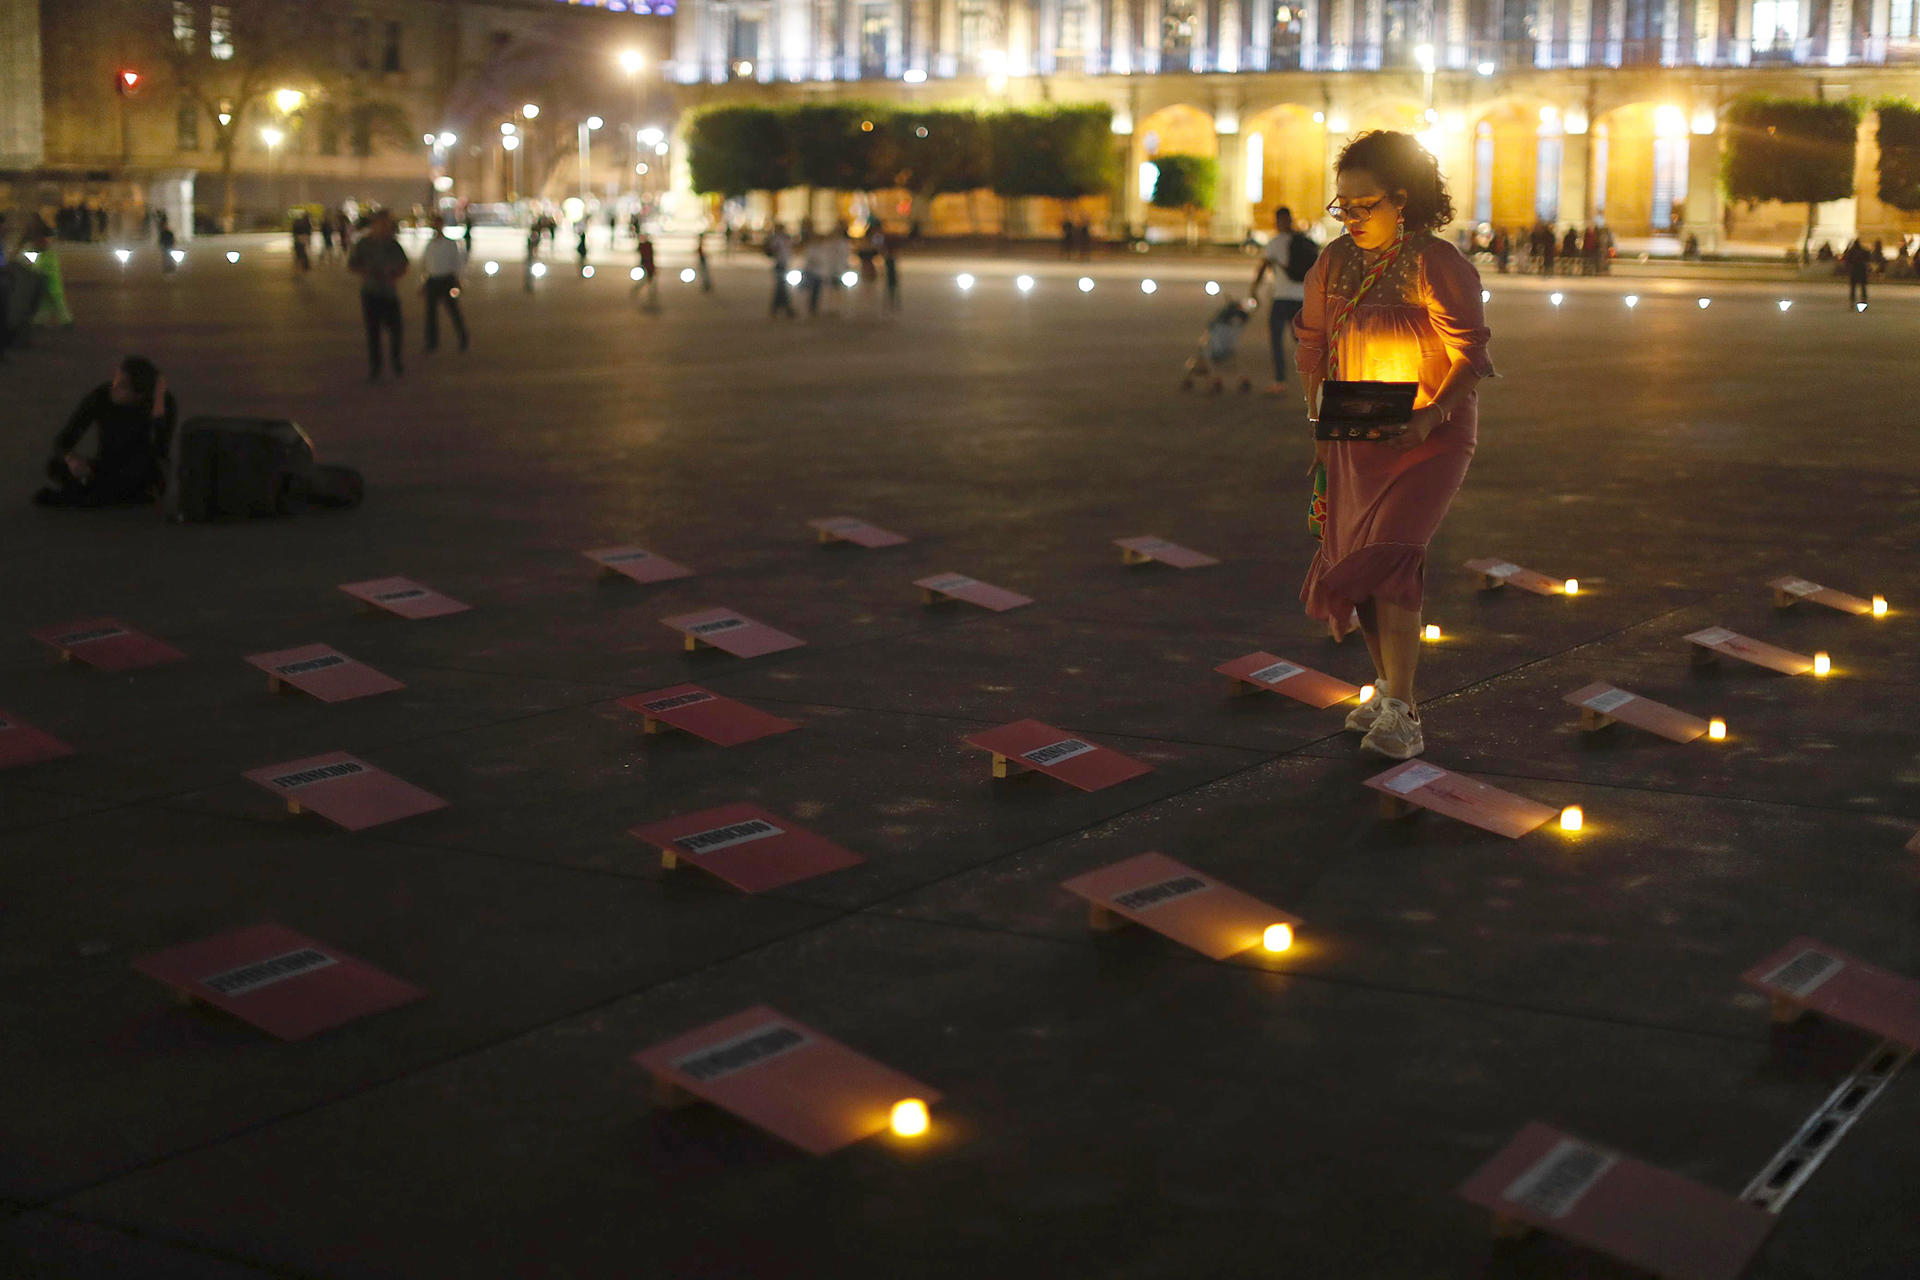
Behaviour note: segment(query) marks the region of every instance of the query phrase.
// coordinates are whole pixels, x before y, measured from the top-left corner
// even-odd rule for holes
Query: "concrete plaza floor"
[[[901,313],[769,324],[763,262],[720,262],[710,297],[669,277],[658,315],[634,307],[621,256],[522,291],[515,264],[465,291],[474,350],[419,355],[419,299],[409,296],[407,377],[367,385],[352,283],[334,268],[295,279],[280,255],[193,253],[178,276],[70,252],[75,329],[46,333],[3,366],[0,707],[74,744],[75,757],[0,774],[0,1277],[1548,1276],[1623,1274],[1544,1237],[1498,1243],[1457,1185],[1534,1118],[1736,1194],[1853,1062],[1863,1042],[1838,1027],[1778,1029],[1739,974],[1801,933],[1909,975],[1920,971],[1920,897],[1907,841],[1920,823],[1920,447],[1911,406],[1920,299],[1852,313],[1830,287],[1730,286],[1712,296],[1649,282],[1489,280],[1499,380],[1484,389],[1481,451],[1429,563],[1430,615],[1445,631],[1423,660],[1429,760],[1589,818],[1577,838],[1547,827],[1514,842],[1436,817],[1384,823],[1342,711],[1228,695],[1215,664],[1263,648],[1356,682],[1370,675],[1360,645],[1334,646],[1298,609],[1307,444],[1295,401],[1176,393],[1218,266],[1112,262],[1081,269],[987,264],[963,294],[948,263],[907,265]],[[151,511],[46,512],[24,502],[69,405],[135,349],[159,361],[187,413],[287,415],[369,478],[362,510],[246,524],[166,526]],[[880,1137],[814,1160],[716,1111],[656,1109],[634,1051],[764,1002],[943,1091],[926,1140]],[[152,951],[266,920],[297,929],[428,989],[427,1000],[293,1044],[185,1006],[129,966]],[[1920,1275],[1920,1081],[1900,1077],[1787,1208],[1749,1275],[1840,1278]],[[1156,848],[1302,917],[1299,946],[1283,957],[1209,962],[1151,934],[1092,935],[1062,879]],[[764,804],[863,855],[862,865],[751,897],[660,863],[627,827],[740,800]],[[286,811],[242,770],[347,749],[451,801],[446,809],[353,835]],[[996,780],[962,735],[1028,716],[1092,737],[1154,766],[1143,779],[1086,795],[1042,779]],[[800,730],[729,750],[641,730],[614,699],[690,679],[803,723]],[[405,691],[334,705],[270,695],[243,655],[324,641],[406,682]],[[1731,723],[1730,741],[1677,746],[1621,726],[1586,742],[1561,695],[1599,678]],[[188,661],[116,676],[55,663],[28,630],[106,613],[173,643]],[[686,653],[660,618],[716,604],[805,637],[807,647],[749,661]],[[1830,679],[1690,669],[1683,633],[1717,623],[1836,663]],[[335,584],[397,573],[472,603],[471,613],[419,623],[359,616]],[[1763,581],[1787,572],[1894,602],[1888,619],[1773,608]],[[957,570],[1036,598],[1013,614],[922,607],[910,581]],[[596,579],[581,548],[642,544],[699,572],[657,587]],[[1483,592],[1461,562],[1483,555],[1582,580],[1576,598]],[[1122,567],[1111,538],[1156,533],[1221,557],[1201,571]],[[911,543],[877,552],[817,546],[803,521],[847,513],[907,533]],[[1243,354],[1259,377],[1264,325]]]

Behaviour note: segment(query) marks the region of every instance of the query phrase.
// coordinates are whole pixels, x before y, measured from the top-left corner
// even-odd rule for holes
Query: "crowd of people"
[[[1509,273],[1517,266],[1521,273],[1595,276],[1608,274],[1616,249],[1615,235],[1604,223],[1597,222],[1586,227],[1568,226],[1563,233],[1556,234],[1553,225],[1542,219],[1523,232],[1500,227],[1482,227],[1471,233],[1464,247],[1470,256],[1490,257],[1499,273]]]
[[[851,272],[867,311],[877,310],[882,287],[887,310],[897,309],[900,303],[897,244],[876,221],[856,238],[844,221],[825,231],[818,231],[809,220],[802,223],[798,242],[778,223],[770,227],[763,248],[772,268],[771,317],[798,318],[792,295],[796,288],[806,296],[808,318],[818,318],[825,298],[830,313],[836,309],[836,302]]]

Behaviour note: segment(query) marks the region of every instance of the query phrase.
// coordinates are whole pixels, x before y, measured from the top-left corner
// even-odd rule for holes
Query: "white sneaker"
[[[1381,706],[1388,693],[1387,685],[1382,679],[1375,682],[1375,693],[1373,697],[1357,705],[1347,716],[1345,722],[1345,729],[1364,733],[1372,729],[1380,714]]]
[[[1382,704],[1377,719],[1360,744],[1362,748],[1398,760],[1405,760],[1424,753],[1424,740],[1420,723],[1414,719],[1408,704],[1388,696],[1374,699]]]

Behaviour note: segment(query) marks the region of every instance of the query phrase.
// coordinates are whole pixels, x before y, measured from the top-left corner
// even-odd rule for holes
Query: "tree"
[[[1729,197],[1754,202],[1769,200],[1806,204],[1808,209],[1802,256],[1807,257],[1820,203],[1853,196],[1855,151],[1862,104],[1853,99],[1832,102],[1754,94],[1736,98],[1727,110],[1722,167],[1722,182]]]
[[[222,228],[232,231],[236,216],[234,161],[241,130],[249,125],[251,113],[276,91],[290,89],[311,98],[333,66],[337,32],[327,7],[274,0],[227,0],[211,10],[195,6],[196,16],[209,16],[209,25],[176,36],[166,7],[140,5],[137,20],[156,30],[175,89],[192,100],[214,126],[214,146],[222,164]]]
[[[1162,155],[1153,159],[1158,173],[1149,202],[1156,208],[1182,210],[1187,222],[1187,237],[1190,244],[1194,238],[1194,224],[1197,209],[1211,208],[1217,183],[1217,163],[1212,157],[1189,155]]]
[[[1030,196],[1074,200],[1114,189],[1118,175],[1117,155],[1111,132],[1111,109],[1101,104],[1014,109],[997,113],[987,119],[991,151],[990,186],[1003,200]]]
[[[991,160],[987,130],[975,111],[957,108],[932,108],[898,112],[886,118],[887,153],[895,168],[891,184],[907,191],[911,201],[910,222],[917,223],[925,214],[925,205],[937,195],[969,192],[989,184]]]
[[[687,162],[694,191],[734,198],[755,191],[767,191],[770,203],[777,192],[793,184],[793,171],[783,113],[767,106],[736,105],[713,107],[694,116],[685,130]]]
[[[1877,140],[1879,151],[1877,194],[1882,202],[1906,212],[1920,212],[1920,107],[1905,99],[1884,99],[1875,105],[1878,117]]]
[[[889,117],[888,109],[876,104],[856,102],[837,102],[801,105],[790,110],[784,116],[795,178],[805,186],[833,191],[867,191],[889,184],[887,133],[880,125]]]

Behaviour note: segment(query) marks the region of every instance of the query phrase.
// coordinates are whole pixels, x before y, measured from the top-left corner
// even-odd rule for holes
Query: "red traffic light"
[[[140,72],[130,69],[122,69],[116,73],[116,90],[123,95],[130,95],[137,92],[143,78]]]

